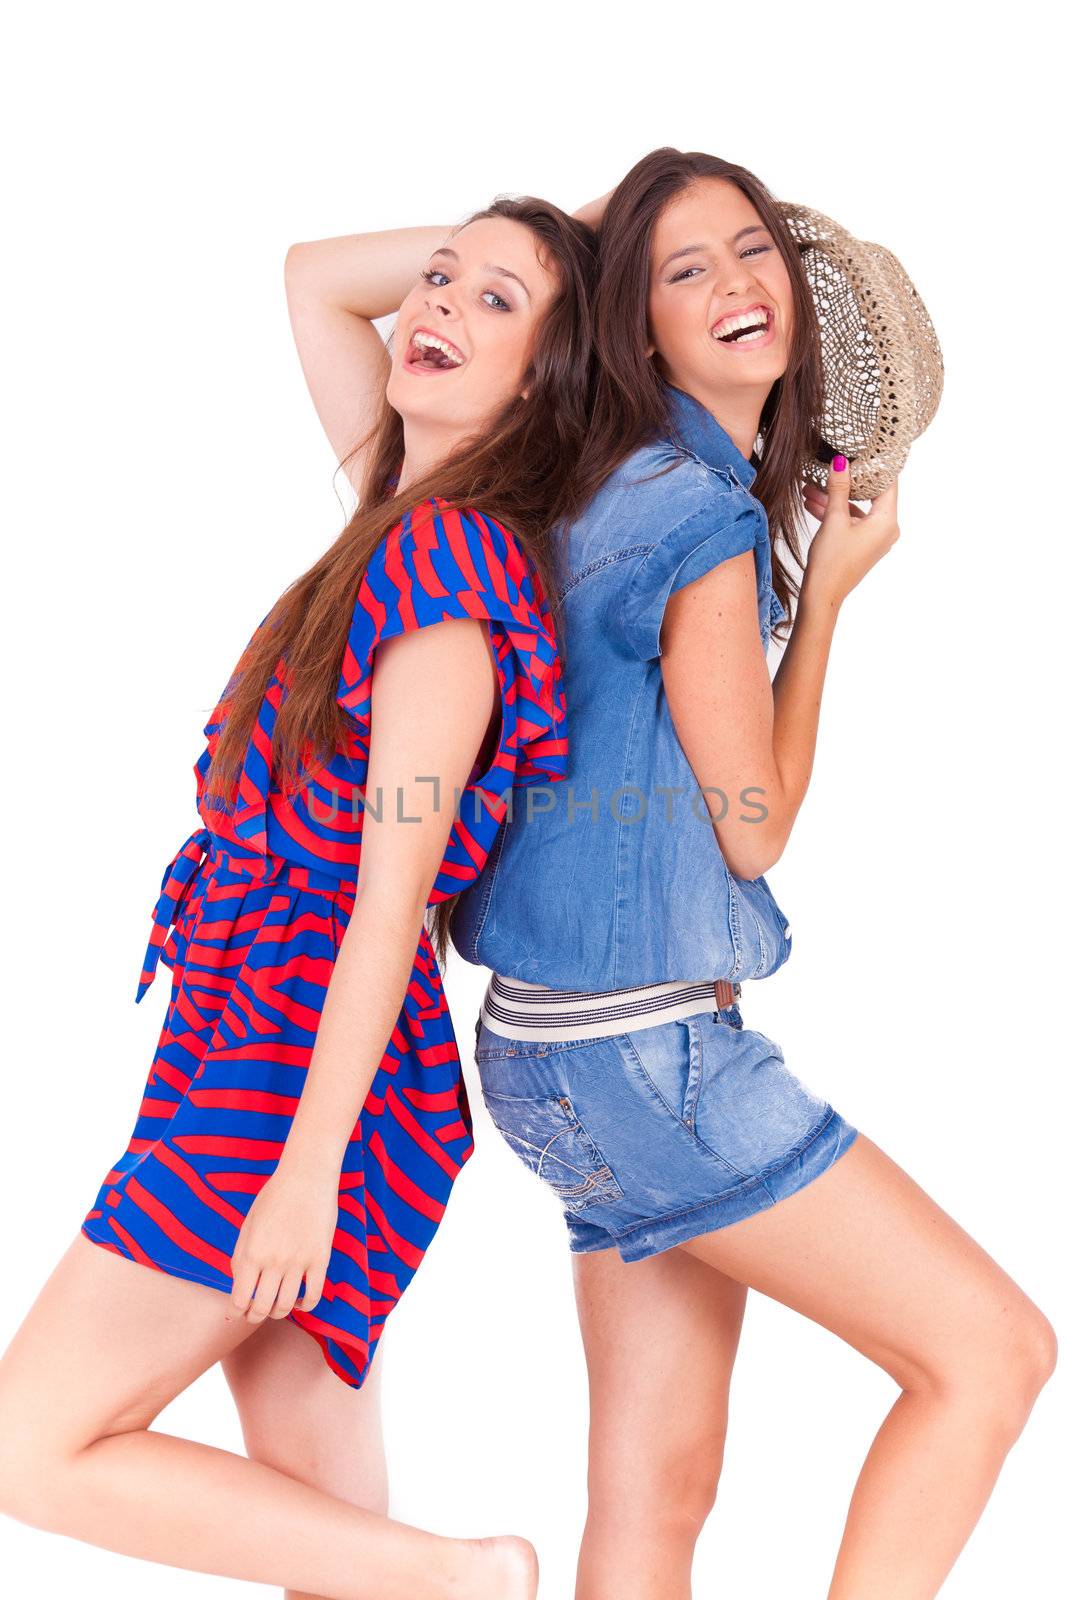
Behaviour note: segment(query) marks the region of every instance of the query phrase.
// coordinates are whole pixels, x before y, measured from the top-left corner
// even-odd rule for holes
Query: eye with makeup
[[[481,298],[487,302],[491,299],[495,303],[490,304],[488,308],[494,311],[510,312],[512,307],[505,297],[494,290],[488,289],[483,292]],[[444,285],[451,281],[445,272],[440,269],[423,269],[420,275],[424,281],[436,287]]]
[[[704,267],[695,266],[681,270],[667,281],[672,284],[686,281],[690,275],[704,272]],[[767,253],[774,249],[774,245],[761,245],[746,248],[739,253],[742,259],[749,255]]]

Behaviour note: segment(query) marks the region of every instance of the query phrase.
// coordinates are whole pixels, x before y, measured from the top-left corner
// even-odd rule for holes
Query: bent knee
[[[1046,1316],[1032,1303],[1024,1327],[1020,1332],[1017,1342],[1016,1364],[1020,1381],[1032,1404],[1056,1368],[1058,1355],[1058,1341],[1054,1327]]]
[[[0,1512],[19,1521],[42,1528],[50,1526],[62,1477],[65,1458],[59,1449],[53,1447],[35,1419],[0,1401]]]
[[[62,1531],[72,1495],[78,1494],[76,1472],[81,1453],[109,1434],[141,1427],[140,1421],[116,1419],[116,1427],[98,1432],[87,1426],[80,1432],[74,1420],[61,1414],[35,1382],[23,1385],[17,1377],[6,1374],[0,1384],[0,1511],[12,1518],[46,1530]]]
[[[1030,1299],[1022,1297],[1020,1304],[1010,1308],[995,1307],[976,1333],[973,1325],[967,1345],[942,1362],[931,1365],[919,1382],[905,1385],[910,1388],[928,1388],[975,1405],[1013,1434],[1021,1430],[1040,1392],[1055,1369],[1058,1355],[1057,1335],[1050,1321]]]
[[[988,1336],[984,1352],[986,1359],[982,1380],[992,1393],[999,1395],[1009,1421],[1015,1413],[1022,1422],[1056,1366],[1057,1344],[1055,1332],[1050,1322],[1034,1304],[1028,1300]]]

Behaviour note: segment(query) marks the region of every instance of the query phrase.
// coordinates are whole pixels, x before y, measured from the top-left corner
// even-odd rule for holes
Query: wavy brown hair
[[[718,178],[731,182],[750,200],[784,257],[793,291],[793,333],[786,371],[772,386],[760,416],[761,447],[752,491],[766,508],[771,539],[773,585],[787,612],[775,631],[788,632],[800,587],[779,556],[778,543],[785,545],[799,569],[804,569],[801,536],[806,528],[801,488],[805,463],[823,453],[819,424],[823,403],[823,371],[817,314],[799,250],[770,190],[749,170],[715,156],[663,147],[642,158],[625,176],[607,203],[599,233],[599,280],[594,303],[595,340],[600,372],[575,495],[584,506],[608,476],[637,448],[672,432],[668,388],[656,358],[645,355],[649,339],[648,310],[652,240],[655,224],[666,206],[699,178]]]
[[[235,801],[237,781],[263,700],[277,671],[286,691],[277,713],[272,742],[274,780],[283,791],[296,792],[346,744],[351,719],[335,699],[356,594],[373,552],[387,532],[430,495],[493,516],[518,536],[531,567],[539,574],[562,647],[552,526],[573,512],[574,471],[587,426],[592,372],[592,298],[597,264],[593,231],[542,199],[501,197],[466,221],[498,216],[529,228],[558,277],[557,291],[539,326],[530,365],[515,396],[471,438],[398,494],[391,490],[403,453],[403,420],[383,395],[377,421],[352,452],[368,449],[368,462],[358,508],[330,548],[279,597],[250,640],[224,692],[217,713],[224,719],[203,790],[209,805],[229,809]],[[443,962],[453,901],[431,908],[431,931]]]

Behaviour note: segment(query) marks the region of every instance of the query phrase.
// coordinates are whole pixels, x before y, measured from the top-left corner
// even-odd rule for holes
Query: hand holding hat
[[[829,465],[828,486],[825,491],[808,482],[803,489],[805,509],[821,523],[808,549],[802,593],[806,597],[817,597],[835,609],[899,538],[896,480],[872,499],[868,512],[850,501],[851,472],[846,458],[838,453]]]

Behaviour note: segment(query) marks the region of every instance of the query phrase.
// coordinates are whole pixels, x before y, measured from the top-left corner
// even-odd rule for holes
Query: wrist
[[[845,596],[827,584],[821,583],[816,575],[807,573],[801,586],[797,604],[797,620],[799,621],[802,616],[833,625],[840,611]]]
[[[276,1172],[292,1183],[335,1190],[338,1186],[347,1144],[338,1145],[336,1141],[302,1136],[294,1121],[278,1162]]]

